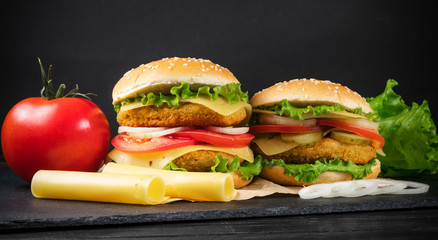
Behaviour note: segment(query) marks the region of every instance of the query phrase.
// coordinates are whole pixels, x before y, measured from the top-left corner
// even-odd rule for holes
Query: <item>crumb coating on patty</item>
[[[119,112],[117,116],[117,121],[121,126],[140,127],[167,127],[190,126],[210,126],[210,125],[223,127],[236,125],[243,121],[246,117],[246,112],[244,108],[241,109],[228,116],[224,116],[202,105],[193,103],[180,103],[179,107],[170,107],[165,104],[161,107],[157,107],[152,105],[133,109],[127,111]]]
[[[190,152],[179,157],[172,161],[179,167],[184,168],[190,172],[210,172],[212,166],[216,165],[216,155],[222,155],[225,159],[229,159],[229,164],[234,160],[234,156],[230,154],[222,152],[217,151],[205,150],[197,150],[199,151]],[[239,157],[239,161],[241,162],[244,160]]]
[[[255,155],[261,155],[267,159],[271,160],[274,159],[282,159],[287,164],[302,164],[307,163],[312,164],[316,161],[322,158],[329,160],[333,159],[337,157],[345,161],[351,161],[358,165],[362,165],[366,164],[373,159],[376,158],[376,151],[371,145],[358,145],[341,142],[330,138],[324,138],[318,143],[311,147],[299,146],[285,152],[269,156],[265,155],[255,143],[252,143],[251,147]]]

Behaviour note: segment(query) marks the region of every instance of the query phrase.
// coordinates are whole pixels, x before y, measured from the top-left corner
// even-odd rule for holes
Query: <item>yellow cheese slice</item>
[[[265,137],[257,137],[253,140],[256,145],[268,156],[278,154],[289,150],[297,146],[298,146],[298,144],[294,142],[288,143],[283,142],[281,139],[280,135],[276,135],[272,137],[271,136]]]
[[[222,201],[227,202],[233,200],[238,192],[234,188],[234,183],[231,174],[227,173],[188,172],[172,171],[150,168],[141,167],[123,164],[113,163],[109,163],[104,166],[102,173],[136,174],[155,175],[163,178],[166,185],[166,196],[177,198],[182,198],[187,200],[202,201]]]
[[[108,154],[108,158],[118,163],[125,164],[134,165],[144,167],[149,167],[162,169],[171,161],[181,156],[190,152],[201,150],[209,150],[223,152],[228,153],[232,155],[236,155],[243,159],[252,163],[254,160],[253,152],[249,147],[237,148],[232,148],[222,147],[210,145],[193,145],[175,149],[164,151],[145,154],[136,154],[124,152],[114,149]]]
[[[165,182],[161,177],[150,175],[130,175],[111,173],[99,173],[67,171],[43,170],[39,170],[34,176],[31,183],[31,191],[33,195],[38,198],[44,198],[91,201],[150,205],[162,203],[166,200],[165,195]]]
[[[252,109],[250,104],[245,102],[241,101],[235,104],[229,104],[228,100],[219,96],[217,100],[213,101],[210,100],[210,97],[201,95],[197,98],[189,99],[179,99],[180,102],[186,102],[199,104],[204,106],[224,116],[228,116],[243,108],[247,111],[247,115],[251,115],[251,111]],[[146,106],[139,102],[134,102],[121,106],[120,111],[121,112],[141,107]],[[150,105],[152,104],[147,104]]]
[[[189,99],[180,99],[181,102],[187,102],[199,104],[204,106],[224,116],[228,116],[238,111],[243,108],[247,111],[247,116],[252,114],[248,114],[248,111],[252,110],[251,104],[241,101],[235,104],[230,104],[225,98],[219,97],[214,101],[210,101],[210,97],[201,95],[197,98]]]

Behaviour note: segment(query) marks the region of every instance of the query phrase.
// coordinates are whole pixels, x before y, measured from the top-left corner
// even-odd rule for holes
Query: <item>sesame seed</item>
[[[186,63],[184,63],[183,66],[188,66],[188,64]]]

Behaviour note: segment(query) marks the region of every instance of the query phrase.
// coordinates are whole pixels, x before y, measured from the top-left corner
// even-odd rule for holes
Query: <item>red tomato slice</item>
[[[372,140],[372,146],[377,149],[382,149],[385,143],[385,139],[376,131],[372,129],[369,129],[349,124],[344,122],[340,122],[335,120],[329,119],[318,119],[318,124],[328,126],[339,128],[352,132],[364,137]]]
[[[295,133],[302,133],[320,131],[322,130],[320,126],[316,125],[308,126],[288,125],[255,125],[250,127],[249,132],[252,133],[274,132]]]
[[[141,154],[144,153],[149,153],[163,151],[193,145],[201,144],[202,142],[193,139],[181,138],[174,138],[167,136],[163,136],[154,138],[146,139],[138,138],[134,138],[126,134],[120,134],[113,138],[111,142],[113,146],[117,149],[121,151]]]
[[[218,146],[237,148],[247,147],[254,137],[254,136],[248,133],[239,134],[235,135],[224,134],[213,132],[208,131],[203,129],[198,129],[194,130],[190,130],[182,131],[174,133],[169,136],[178,137],[189,138],[207,143]]]

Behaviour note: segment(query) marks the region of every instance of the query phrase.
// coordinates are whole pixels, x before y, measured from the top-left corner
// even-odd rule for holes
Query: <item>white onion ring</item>
[[[390,194],[418,194],[427,192],[429,189],[429,185],[417,182],[393,180],[387,179],[366,179],[364,180],[359,180],[340,182],[325,184],[318,184],[303,188],[298,193],[301,198],[306,199],[311,199],[321,197],[331,198],[332,197],[357,197],[367,195]]]
[[[164,130],[150,131],[143,131],[125,132],[129,135],[133,137],[140,138],[151,138],[163,136],[178,132],[182,131],[187,130],[193,129],[193,127],[177,127],[173,128],[165,128]],[[120,132],[120,127],[119,130]]]
[[[140,133],[155,132],[162,131],[170,128],[166,127],[133,127],[123,126],[119,126],[118,131],[118,133],[128,132],[131,133]]]
[[[321,197],[330,193],[331,191],[331,187],[328,185],[330,184],[315,184],[304,188],[300,190],[298,194],[299,194],[300,198],[305,199],[312,199],[316,198]]]
[[[350,193],[342,195],[345,197],[357,197],[364,196],[376,191],[378,186],[378,184],[374,182],[365,180],[360,180],[362,181],[351,181],[352,187],[354,190]]]
[[[224,127],[210,126],[206,126],[202,128],[212,132],[220,133],[232,135],[236,135],[246,133],[249,131],[249,127],[236,127],[230,128]]]
[[[408,188],[403,189],[399,191],[393,192],[391,193],[394,194],[418,194],[427,192],[429,189],[429,185],[421,183],[409,181],[398,181],[407,184]]]
[[[346,123],[358,126],[369,129],[373,129],[377,131],[378,131],[380,123],[378,122],[374,122],[367,119],[359,118],[337,118],[333,120]]]
[[[330,193],[323,196],[323,197],[327,198],[331,198],[336,197],[343,196],[352,192],[355,190],[351,185],[349,181],[342,181],[344,182],[340,182],[332,183],[332,184],[331,192]]]
[[[378,185],[378,187],[376,191],[370,194],[371,195],[389,194],[392,193],[399,191],[407,187],[407,184],[403,183],[404,182],[395,181],[380,179],[371,179],[367,181],[372,181],[377,183]]]
[[[294,119],[291,117],[282,116],[270,114],[259,114],[259,122],[262,124],[267,124],[284,125],[288,125],[307,126],[311,126],[316,125],[317,121],[316,119],[298,120]]]

